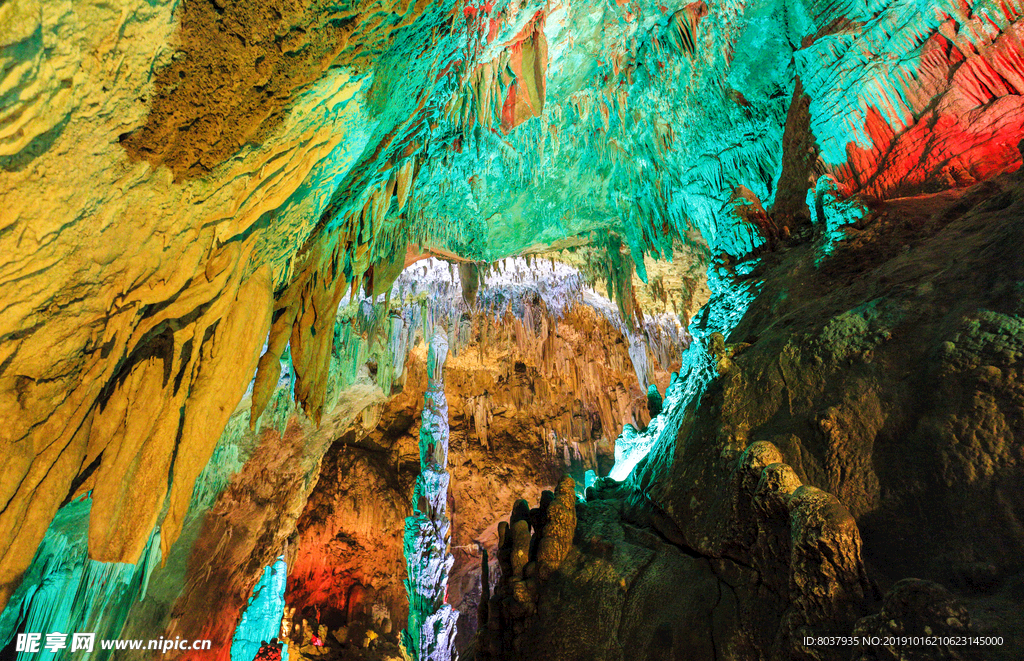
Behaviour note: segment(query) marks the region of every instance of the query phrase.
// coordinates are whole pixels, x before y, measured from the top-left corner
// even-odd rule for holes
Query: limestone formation
[[[449,445],[449,422],[443,370],[449,349],[448,340],[439,328],[430,340],[428,356],[428,385],[424,398],[419,447],[420,471],[413,494],[413,513],[405,522],[404,549],[408,572],[406,583],[409,602],[408,628],[402,633],[402,641],[411,656],[417,661],[448,661],[459,657],[454,648],[456,623],[458,615],[447,601],[449,573],[454,560],[450,550],[450,521],[447,504],[450,475],[447,470]]]
[[[858,644],[852,657],[856,661],[879,661],[891,659],[906,659],[910,661],[921,659],[958,659],[985,652],[977,646],[958,644],[962,641],[981,637],[973,627],[967,608],[945,588],[932,582],[918,579],[903,579],[895,584],[886,595],[881,610],[876,614],[865,617],[857,622],[852,634],[862,640],[878,640],[878,644]],[[936,641],[929,645],[914,645],[924,639]]]
[[[546,524],[540,529],[541,537],[536,554],[538,579],[547,580],[559,567],[571,547],[576,527],[576,504],[575,483],[571,477],[565,476],[559,482],[554,497],[547,509]]]
[[[502,572],[493,595],[488,598],[486,615],[480,617],[476,643],[477,659],[518,659],[521,651],[519,637],[528,626],[535,613],[546,583],[559,568],[571,548],[576,530],[576,497],[574,480],[567,474],[559,480],[555,493],[545,491],[541,499],[541,507],[531,511],[525,500],[520,499],[515,502],[510,518],[511,526],[506,522],[499,522],[499,558],[508,557],[508,561],[499,561]],[[527,517],[535,511],[532,525]],[[483,571],[482,578],[486,580],[487,573]]]
[[[523,573],[525,567],[529,559],[529,549],[531,540],[529,523],[524,519],[518,519],[512,524],[511,529],[512,542],[511,545],[511,580],[520,580],[524,578]]]

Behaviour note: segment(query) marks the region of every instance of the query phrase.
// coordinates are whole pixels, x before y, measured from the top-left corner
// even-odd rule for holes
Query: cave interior
[[[1024,0],[0,0],[0,388],[0,661],[1021,661],[1024,652]]]

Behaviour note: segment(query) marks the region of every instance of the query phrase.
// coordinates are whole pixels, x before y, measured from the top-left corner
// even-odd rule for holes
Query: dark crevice
[[[709,610],[708,615],[708,622],[709,640],[712,647],[714,659],[719,659],[718,644],[715,638],[715,612],[721,603],[722,599],[722,579],[717,577],[716,584],[718,590],[716,600]]]
[[[104,452],[100,452],[95,459],[78,474],[72,482],[67,494],[59,507],[63,507],[71,501],[77,491],[95,471],[100,466]]]

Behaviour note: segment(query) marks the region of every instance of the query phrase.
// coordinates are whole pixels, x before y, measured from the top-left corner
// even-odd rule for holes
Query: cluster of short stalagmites
[[[566,475],[559,481],[555,492],[543,491],[539,507],[531,509],[525,499],[515,502],[509,522],[499,521],[498,565],[501,573],[493,595],[489,594],[488,560],[485,549],[482,561],[482,591],[480,603],[477,657],[479,661],[496,661],[517,658],[517,636],[525,631],[529,620],[535,612],[541,586],[556,572],[572,546],[576,528],[576,506],[575,481]]]
[[[398,660],[398,647],[392,643],[392,623],[386,618],[378,625],[367,627],[347,625],[331,630],[325,625],[302,619],[300,623],[285,636],[289,642],[288,657],[290,661],[303,661],[322,657],[337,658],[339,654],[344,657],[358,655],[357,648],[369,649],[380,658],[384,660]],[[286,609],[285,618],[286,622],[290,623],[296,609]],[[259,657],[253,661],[262,661]]]

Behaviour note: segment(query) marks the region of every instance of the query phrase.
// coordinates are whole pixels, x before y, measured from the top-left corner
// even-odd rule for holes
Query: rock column
[[[408,628],[402,633],[403,643],[410,656],[417,661],[447,661],[458,658],[454,648],[457,613],[447,601],[448,576],[454,560],[450,550],[450,523],[446,512],[448,488],[450,476],[446,469],[449,437],[448,407],[444,391],[443,368],[448,352],[448,342],[444,334],[438,329],[430,342],[428,357],[428,384],[425,396],[420,435],[420,456],[421,470],[413,494],[413,515],[405,520],[404,550],[409,575],[405,583],[409,598]]]

